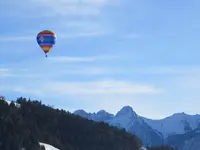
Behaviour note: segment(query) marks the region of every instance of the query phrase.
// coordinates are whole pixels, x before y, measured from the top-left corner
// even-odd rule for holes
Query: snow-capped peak
[[[135,122],[140,122],[140,120],[137,115],[130,106],[125,106],[119,111],[118,112],[112,120],[109,120],[108,124],[109,122],[109,124],[124,128],[128,130]]]

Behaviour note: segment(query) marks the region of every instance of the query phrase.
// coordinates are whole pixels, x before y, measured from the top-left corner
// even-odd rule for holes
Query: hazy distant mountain
[[[149,124],[152,128],[157,130],[162,133],[165,138],[171,135],[178,134],[183,134],[187,132],[191,131],[197,128],[200,124],[200,115],[190,115],[183,113],[177,113],[173,115],[165,118],[164,119],[156,120],[149,119],[145,118],[143,118],[147,124]]]
[[[135,134],[136,135],[143,141],[145,145],[160,145],[164,143],[164,140],[162,134],[155,130],[150,127],[141,117],[136,114],[130,106],[125,106],[115,115],[109,113],[104,110],[102,110],[96,113],[88,113],[83,110],[78,110],[73,113],[75,114],[92,120],[99,121],[103,121],[111,125],[116,126],[121,128],[125,128],[128,131]]]
[[[99,112],[95,113],[88,113],[83,110],[78,110],[74,112],[74,114],[79,115],[79,116],[87,118],[92,120],[99,121],[105,121],[113,118],[115,116],[112,114],[107,113],[105,110],[100,110]]]
[[[160,145],[168,142],[173,145],[173,141],[179,140],[181,135],[181,137],[187,135],[187,133],[194,133],[200,124],[200,115],[190,115],[183,113],[177,113],[171,116],[167,117],[163,119],[157,120],[150,119],[137,115],[130,106],[125,106],[119,111],[118,111],[116,115],[111,114],[107,112],[104,110],[102,110],[96,113],[88,113],[83,110],[78,110],[73,113],[75,114],[92,120],[99,121],[103,121],[108,123],[108,124],[122,128],[124,128],[128,131],[135,134],[143,141],[145,145]],[[190,143],[194,140],[199,143],[200,141],[193,136],[195,134],[191,134],[190,138],[186,140],[188,141],[182,140],[180,141],[182,148],[185,143],[186,142]],[[188,145],[186,143],[185,147]]]

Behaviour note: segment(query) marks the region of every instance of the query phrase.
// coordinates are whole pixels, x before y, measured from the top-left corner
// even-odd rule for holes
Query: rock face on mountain
[[[116,126],[123,128],[124,128],[131,133],[135,134],[136,135],[143,141],[145,145],[151,145],[149,146],[156,145],[160,145],[164,143],[164,141],[161,133],[157,132],[153,129],[146,123],[145,123],[143,119],[136,114],[131,107],[127,106],[124,106],[115,116],[115,117],[110,120],[106,120],[107,123],[111,125]]]
[[[200,148],[200,136],[196,136],[198,137],[194,137],[189,140],[185,141],[184,145],[180,148],[183,150],[199,150]]]
[[[200,129],[198,126],[198,128],[191,131],[187,132],[183,134],[178,134],[170,136],[169,135],[166,139],[166,144],[172,145],[172,146],[180,148],[182,150],[199,150],[200,148]]]
[[[104,110],[102,110],[96,113],[88,113],[83,110],[78,110],[74,112],[74,114],[96,121],[102,121],[107,123],[113,126],[116,126],[121,128],[125,128],[126,130],[127,131],[136,135],[143,141],[144,145],[153,146],[164,144],[169,144],[176,147],[181,148],[181,150],[185,150],[189,146],[194,148],[189,150],[196,150],[195,147],[198,147],[200,143],[199,136],[200,136],[198,130],[200,126],[200,115],[190,115],[183,113],[177,113],[171,116],[159,120],[155,120],[143,117],[136,114],[130,106],[125,106],[119,111],[118,111],[116,115],[111,114],[107,112]]]

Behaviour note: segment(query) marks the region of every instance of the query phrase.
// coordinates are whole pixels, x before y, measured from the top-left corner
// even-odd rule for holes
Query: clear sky
[[[0,93],[9,99],[14,100],[18,97],[22,96],[33,99],[41,100],[46,104],[71,111],[78,109],[83,109],[90,112],[96,112],[102,109],[114,114],[124,106],[129,105],[140,115],[152,118],[162,118],[178,112],[185,112],[189,114],[195,114],[200,113],[200,27],[200,0],[194,0],[88,0],[25,0],[0,0]],[[45,29],[49,29],[55,32],[57,36],[56,44],[49,54],[47,59],[43,52],[37,44],[36,39],[37,33]]]

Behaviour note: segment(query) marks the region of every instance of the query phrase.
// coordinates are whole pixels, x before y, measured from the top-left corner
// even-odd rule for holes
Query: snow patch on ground
[[[39,142],[40,145],[45,147],[45,150],[60,150],[50,145],[45,143]]]

